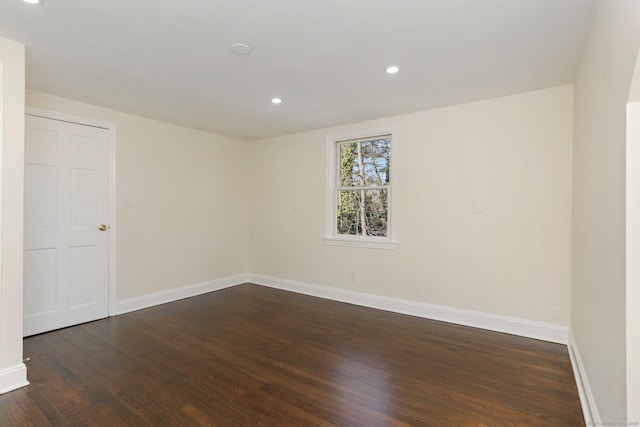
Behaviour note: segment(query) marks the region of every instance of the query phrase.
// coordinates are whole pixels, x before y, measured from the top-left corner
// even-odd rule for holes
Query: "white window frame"
[[[352,133],[327,136],[326,149],[326,192],[325,233],[324,242],[329,245],[392,250],[397,249],[397,233],[398,229],[396,220],[398,203],[397,199],[398,177],[399,175],[397,165],[399,139],[396,131],[391,128],[367,130]],[[391,177],[389,185],[389,195],[387,209],[387,237],[371,236],[342,235],[337,233],[337,197],[338,169],[337,165],[339,143],[350,140],[374,138],[381,135],[391,135],[390,162],[390,171]]]

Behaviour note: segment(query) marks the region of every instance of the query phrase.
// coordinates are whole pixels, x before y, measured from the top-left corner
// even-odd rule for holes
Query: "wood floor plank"
[[[0,397],[0,425],[198,426],[585,426],[566,346],[355,306],[248,284],[24,339],[30,387]]]
[[[29,387],[28,393],[30,397],[53,426],[64,426],[71,425],[72,421],[66,418],[56,406],[55,404],[50,401],[41,388],[30,386]]]
[[[16,425],[29,426],[41,426],[45,427],[51,425],[48,419],[31,398],[25,389],[14,391],[14,396],[18,405],[22,408],[23,415]],[[0,425],[10,425],[1,422]]]
[[[0,402],[0,426],[23,426],[27,427],[36,426],[52,426],[48,419],[26,392],[24,389],[11,392],[7,398]]]

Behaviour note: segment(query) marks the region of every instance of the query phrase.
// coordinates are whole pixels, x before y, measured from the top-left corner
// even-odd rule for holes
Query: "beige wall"
[[[25,60],[24,46],[9,40],[0,38],[0,61],[2,68],[1,96],[2,104],[2,121],[1,156],[2,188],[0,192],[0,199],[2,203],[1,215],[0,280],[0,371],[22,365],[22,272],[23,238],[24,124],[24,114]],[[4,383],[4,379],[0,376],[0,390],[11,385]]]
[[[573,260],[572,313],[571,326],[602,421],[622,421],[626,419],[625,370],[625,196],[626,104],[640,40],[640,2],[623,0],[601,1],[575,80],[574,115],[575,126],[573,188]]]
[[[564,86],[529,93],[270,139],[251,143],[250,244],[250,269],[252,273],[345,289],[567,326],[570,310],[570,268],[572,87]],[[327,135],[389,127],[398,130],[398,170],[391,174],[399,180],[398,195],[399,245],[396,251],[328,246],[323,243],[325,207],[325,145]],[[475,199],[484,202],[485,214],[473,214]]]
[[[114,123],[117,127],[116,171],[117,219],[117,299],[121,300],[199,283],[246,272],[247,268],[247,144],[238,140],[152,120],[33,91],[27,91],[27,106]],[[124,200],[133,200],[133,208],[125,208]]]

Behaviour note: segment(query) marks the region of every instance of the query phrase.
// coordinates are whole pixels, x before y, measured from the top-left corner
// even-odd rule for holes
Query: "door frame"
[[[116,224],[116,142],[117,131],[115,123],[107,122],[44,109],[36,108],[27,106],[25,109],[25,115],[33,116],[88,126],[100,128],[107,130],[109,135],[109,200],[108,204],[109,208],[107,222],[110,226],[108,250],[108,311],[109,317],[116,316],[116,233],[117,229]]]
[[[632,402],[637,402],[640,397],[640,327],[638,323],[640,316],[636,309],[640,303],[640,219],[638,219],[640,215],[640,101],[627,103],[626,166],[626,339],[627,417],[628,421],[640,419],[640,409]]]

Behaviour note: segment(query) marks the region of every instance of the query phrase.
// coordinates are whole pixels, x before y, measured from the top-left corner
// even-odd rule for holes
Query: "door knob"
[[[100,224],[98,227],[99,230],[102,231],[106,231],[108,228],[109,227],[105,224]]]

